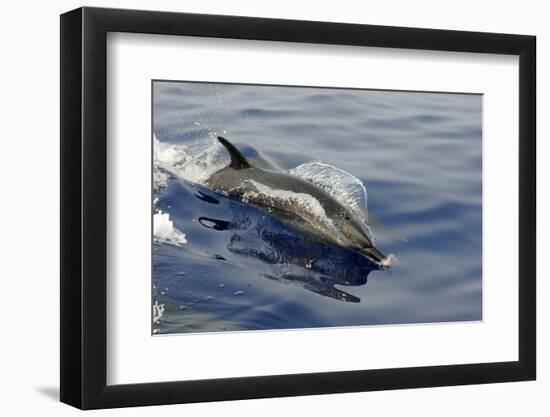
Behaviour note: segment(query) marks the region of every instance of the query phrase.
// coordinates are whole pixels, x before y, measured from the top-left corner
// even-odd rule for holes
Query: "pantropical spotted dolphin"
[[[330,194],[310,182],[296,176],[285,173],[261,169],[252,165],[239,151],[235,146],[221,136],[217,138],[230,154],[231,162],[228,166],[216,172],[206,181],[205,185],[217,191],[226,192],[229,196],[239,198],[243,201],[250,203],[267,212],[289,227],[303,233],[315,241],[336,245],[365,256],[385,268],[391,267],[391,261],[375,247],[367,224],[358,219],[353,213]]]

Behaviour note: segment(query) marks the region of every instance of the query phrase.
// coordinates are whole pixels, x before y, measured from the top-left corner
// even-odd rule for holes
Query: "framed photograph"
[[[242,17],[92,8],[81,8],[61,15],[61,401],[85,409],[533,380],[536,374],[535,37],[531,36]]]

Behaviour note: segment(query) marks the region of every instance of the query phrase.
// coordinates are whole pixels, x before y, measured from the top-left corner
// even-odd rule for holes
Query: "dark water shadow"
[[[288,228],[267,214],[248,208],[244,209],[237,201],[232,207],[232,220],[227,220],[200,216],[199,223],[205,227],[216,231],[233,232],[226,246],[231,253],[244,257],[258,259],[271,266],[271,272],[261,275],[265,278],[287,284],[293,284],[320,295],[345,302],[361,302],[360,298],[343,290],[339,286],[349,287],[365,285],[370,271],[379,270],[379,266],[365,257],[342,248],[314,241],[307,237]]]

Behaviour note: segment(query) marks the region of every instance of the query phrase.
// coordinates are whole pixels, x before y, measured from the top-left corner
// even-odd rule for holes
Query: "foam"
[[[164,304],[159,304],[157,300],[155,300],[155,302],[153,305],[153,320],[154,322],[158,322],[163,316],[165,309],[165,308]]]
[[[162,210],[158,210],[153,217],[154,241],[158,243],[164,243],[171,244],[176,246],[180,246],[187,243],[186,237],[184,233],[175,228],[172,222],[168,213],[163,213]]]
[[[228,154],[216,139],[216,134],[212,133],[209,137],[209,141],[205,142],[197,142],[193,144],[186,145],[182,144],[173,144],[159,141],[154,134],[154,145],[153,188],[157,191],[166,186],[169,178],[169,174],[175,177],[197,183],[202,183],[219,170],[228,165],[230,159]]]

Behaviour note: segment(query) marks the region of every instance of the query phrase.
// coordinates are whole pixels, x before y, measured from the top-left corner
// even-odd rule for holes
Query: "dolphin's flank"
[[[331,195],[315,185],[301,178],[285,173],[261,169],[252,165],[239,151],[234,145],[224,138],[217,138],[230,154],[231,162],[228,166],[216,172],[206,181],[206,185],[215,190],[224,192],[231,196],[240,198],[266,211],[288,226],[307,235],[317,241],[333,244],[364,255],[384,268],[389,268],[391,264],[390,259],[377,249],[373,243],[368,226]]]

